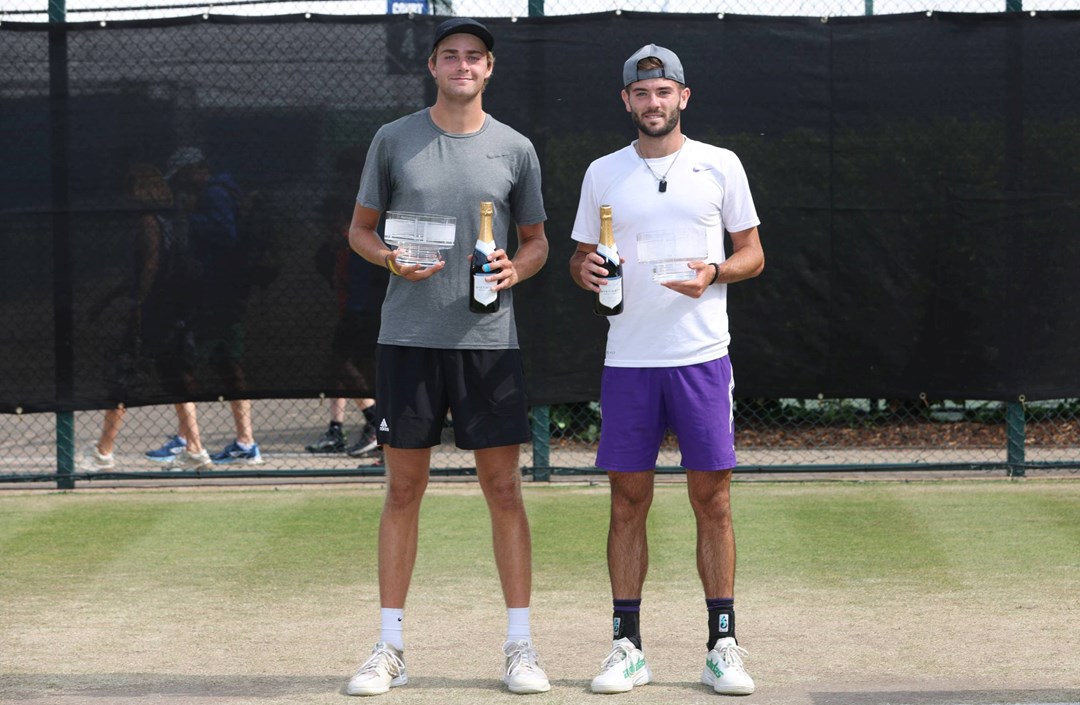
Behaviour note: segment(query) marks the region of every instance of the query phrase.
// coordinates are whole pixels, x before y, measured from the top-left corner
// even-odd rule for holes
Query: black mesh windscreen
[[[485,110],[532,138],[542,163],[551,255],[547,266],[514,295],[533,404],[597,399],[606,323],[592,314],[590,296],[569,280],[570,231],[584,170],[592,160],[625,145],[635,135],[619,95],[622,62],[638,47],[654,41],[680,54],[692,93],[682,124],[686,135],[735,150],[746,167],[762,223],[767,268],[760,278],[731,286],[732,355],[740,396],[1003,399],[1080,396],[1071,363],[1080,349],[1080,297],[1073,282],[1080,257],[1080,14],[899,16],[831,20],[625,13],[572,17],[486,20],[497,38],[495,74],[484,99]],[[433,91],[425,63],[437,17],[191,19],[48,27],[4,22],[0,35],[0,411],[76,409],[232,397],[370,396],[373,347],[385,271],[350,256],[344,238],[368,142],[381,124],[432,103]],[[224,245],[214,238],[216,223],[175,223],[180,194],[156,189],[173,153],[187,146],[204,154],[214,184],[236,204],[235,229]]]

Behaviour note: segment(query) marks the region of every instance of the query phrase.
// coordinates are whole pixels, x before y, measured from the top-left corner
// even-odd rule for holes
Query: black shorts
[[[460,449],[471,450],[520,444],[531,440],[531,431],[529,427],[522,358],[519,350],[462,350],[407,347],[379,344],[376,351],[378,416],[378,441],[393,448],[411,449],[430,448],[440,444],[443,424],[447,411],[451,411],[456,444]]]

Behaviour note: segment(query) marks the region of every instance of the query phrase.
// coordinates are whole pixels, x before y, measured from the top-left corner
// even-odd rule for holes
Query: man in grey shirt
[[[379,577],[382,627],[380,641],[346,687],[350,695],[376,695],[407,682],[404,660],[403,609],[416,556],[419,509],[430,472],[431,448],[439,444],[444,417],[451,411],[457,447],[474,450],[477,475],[491,515],[495,559],[508,612],[504,681],[513,693],[545,692],[551,688],[532,645],[529,618],[531,583],[531,537],[521,493],[520,444],[530,439],[522,364],[513,311],[512,286],[534,275],[545,263],[548,252],[538,159],[529,140],[484,112],[481,97],[494,67],[493,37],[484,25],[467,18],[454,18],[438,25],[428,66],[437,86],[436,104],[383,126],[374,136],[364,169],[349,234],[351,247],[368,261],[387,267],[392,275],[384,303],[377,352],[378,439],[384,446],[388,484],[379,530]],[[437,219],[456,218],[455,242],[441,261],[429,266],[399,262],[401,251],[389,248],[376,232],[381,216],[390,211]],[[470,251],[480,229],[480,202],[493,202],[495,249],[488,257],[486,278],[502,301],[497,313],[470,312]],[[518,242],[512,259],[507,253],[510,222],[516,223]]]

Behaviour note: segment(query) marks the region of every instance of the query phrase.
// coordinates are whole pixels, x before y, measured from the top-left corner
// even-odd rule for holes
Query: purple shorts
[[[732,397],[734,385],[730,359],[726,357],[695,365],[667,368],[604,368],[601,389],[602,426],[596,464],[601,469],[620,472],[648,471],[655,468],[661,443],[669,429],[678,437],[682,468],[699,471],[717,471],[733,469],[736,464]]]

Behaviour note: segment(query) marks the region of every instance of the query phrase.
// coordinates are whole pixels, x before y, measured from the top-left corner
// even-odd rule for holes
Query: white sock
[[[403,609],[381,608],[381,633],[380,640],[394,647],[399,651],[404,651],[403,630]]]
[[[508,623],[507,634],[507,641],[515,641],[526,640],[531,642],[530,619],[530,608],[507,608]]]

